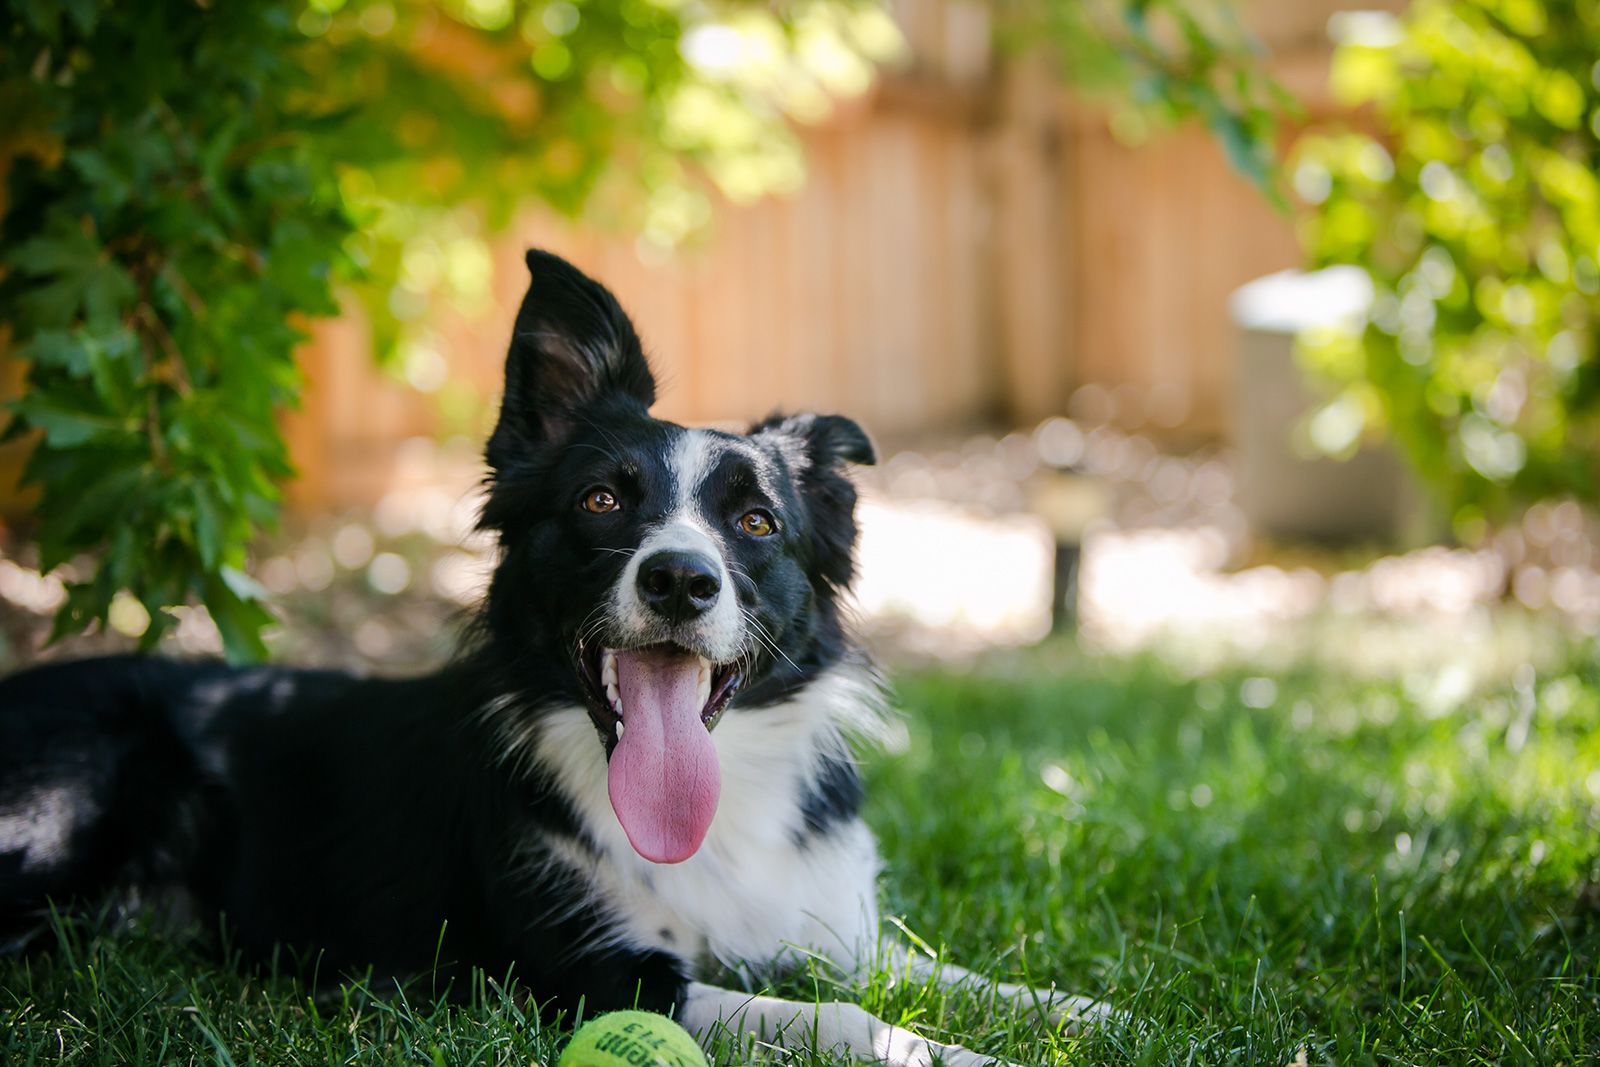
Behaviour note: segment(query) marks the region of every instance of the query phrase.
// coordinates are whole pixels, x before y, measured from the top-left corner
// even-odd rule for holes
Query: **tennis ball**
[[[629,1010],[602,1015],[580,1027],[559,1057],[556,1067],[709,1067],[706,1057],[699,1046],[687,1031],[665,1016],[643,1011]]]

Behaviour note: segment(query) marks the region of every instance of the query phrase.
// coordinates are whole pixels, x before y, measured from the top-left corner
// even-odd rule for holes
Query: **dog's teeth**
[[[708,664],[702,659],[697,681],[699,706],[703,708],[709,700],[711,692],[712,672]]]
[[[619,741],[623,735],[622,706],[618,677],[617,658],[615,651],[603,649],[601,659],[601,680],[610,710],[617,716],[616,735]]]

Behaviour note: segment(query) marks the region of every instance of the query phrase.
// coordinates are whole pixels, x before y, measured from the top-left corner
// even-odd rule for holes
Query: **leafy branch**
[[[1088,0],[1076,4],[1049,0],[1004,0],[1000,7],[1004,36],[1017,48],[1032,48],[1042,41],[1052,50],[1063,75],[1073,86],[1111,100],[1120,117],[1119,129],[1136,131],[1197,118],[1209,128],[1235,168],[1280,207],[1288,206],[1280,187],[1276,143],[1282,121],[1300,115],[1299,103],[1266,71],[1264,48],[1238,18],[1235,5],[1225,0]]]
[[[1600,49],[1600,22],[1591,6],[1551,3],[1501,4],[1481,0],[1420,0],[1403,17],[1344,43],[1336,54],[1332,83],[1346,104],[1368,106],[1379,132],[1329,128],[1306,140],[1292,164],[1295,187],[1313,208],[1309,238],[1320,263],[1356,263],[1373,279],[1375,293],[1369,321],[1358,335],[1329,330],[1303,339],[1303,357],[1335,389],[1322,418],[1313,420],[1313,442],[1334,453],[1366,434],[1392,434],[1449,510],[1460,535],[1476,540],[1493,522],[1538,499],[1566,495],[1591,503],[1600,500],[1600,123],[1600,88],[1592,65]]]

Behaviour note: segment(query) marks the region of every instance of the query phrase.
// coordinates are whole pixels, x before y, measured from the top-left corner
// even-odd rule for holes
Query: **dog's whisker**
[[[622,457],[615,452],[590,442],[579,442],[567,445],[567,450],[591,450],[599,453],[608,460],[615,464],[620,466],[624,464]]]
[[[802,673],[800,668],[779,646],[770,633],[755,614],[741,605],[740,610],[747,625],[747,632],[758,641],[770,650],[774,655],[783,659],[797,673]]]

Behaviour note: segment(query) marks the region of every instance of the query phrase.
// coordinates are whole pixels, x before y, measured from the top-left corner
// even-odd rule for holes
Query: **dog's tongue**
[[[712,738],[701,718],[700,659],[679,652],[616,652],[617,681],[625,728],[610,757],[608,772],[609,796],[616,815],[637,853],[656,863],[678,863],[696,853],[715,814],[720,792],[720,771]]]

